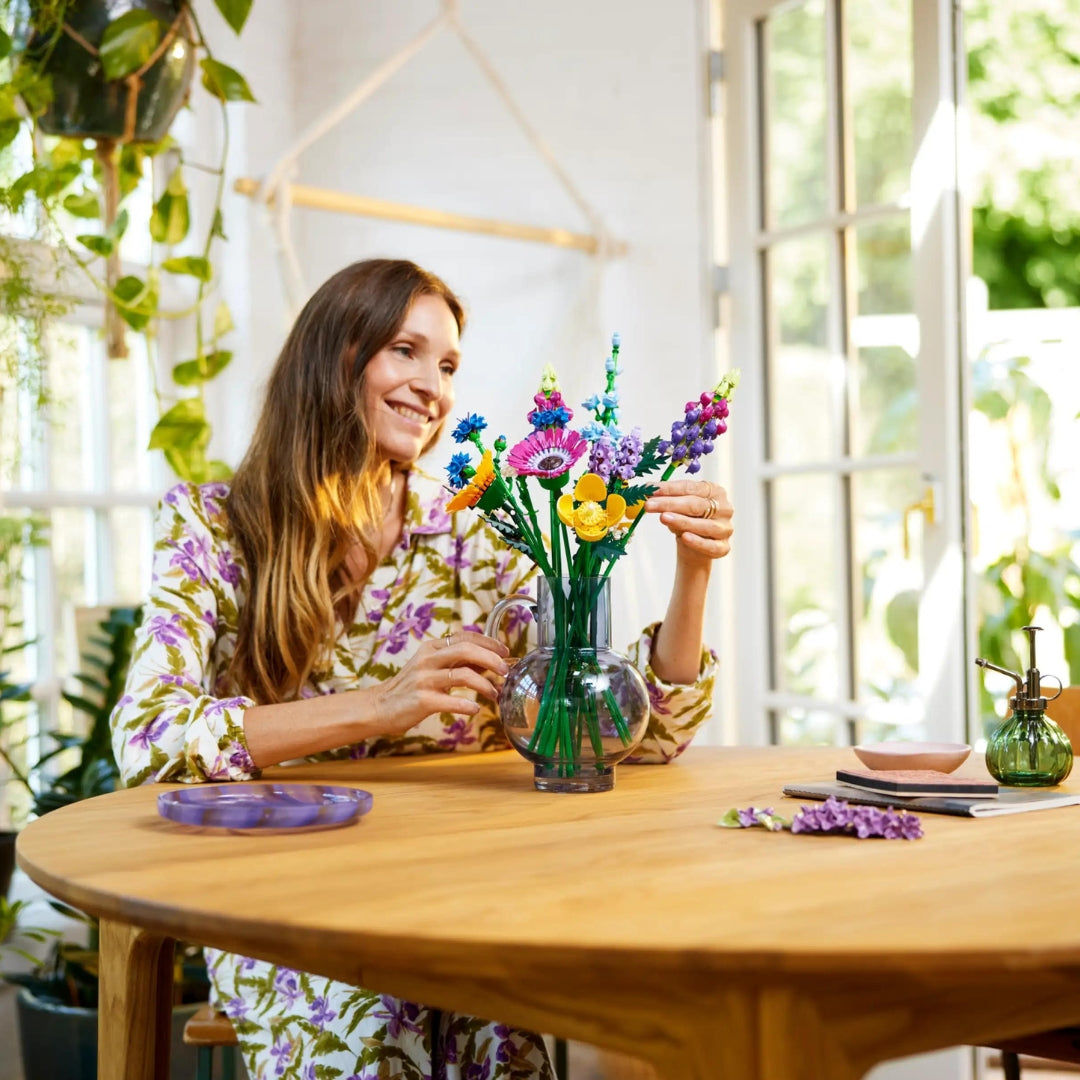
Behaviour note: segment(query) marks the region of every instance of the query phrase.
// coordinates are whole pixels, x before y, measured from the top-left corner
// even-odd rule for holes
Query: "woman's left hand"
[[[660,514],[660,521],[677,537],[679,558],[697,562],[708,561],[726,556],[730,550],[730,538],[733,532],[733,509],[724,488],[703,480],[681,479],[659,483],[657,492],[645,501],[645,512]]]

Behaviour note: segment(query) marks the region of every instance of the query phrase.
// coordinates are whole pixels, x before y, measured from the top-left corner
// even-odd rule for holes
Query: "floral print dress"
[[[165,495],[158,517],[152,584],[125,689],[112,716],[113,749],[126,786],[155,781],[249,780],[257,776],[244,735],[244,713],[257,702],[236,692],[226,676],[245,593],[245,571],[231,536],[226,513],[227,484],[177,485]],[[552,1076],[540,1037],[487,1020],[449,1013],[253,959],[207,949],[215,1001],[233,1021],[250,1075],[291,1080],[530,1080]],[[535,569],[525,556],[502,545],[478,515],[446,515],[446,495],[436,480],[415,469],[407,474],[407,504],[402,538],[365,583],[352,623],[343,626],[325,668],[314,672],[302,696],[341,692],[378,683],[394,675],[425,641],[459,629],[482,630],[488,612],[501,597],[526,588]],[[654,625],[629,649],[629,656],[646,677],[652,707],[648,732],[633,761],[666,762],[683,750],[711,709],[716,658],[705,649],[697,682],[673,686],[658,679],[647,663]],[[377,737],[310,760],[391,754],[470,753],[506,747],[494,706],[481,698],[482,710],[473,716],[431,715],[402,736]],[[503,624],[518,655],[525,649],[528,613],[515,607]],[[439,1051],[432,1069],[433,1034]]]

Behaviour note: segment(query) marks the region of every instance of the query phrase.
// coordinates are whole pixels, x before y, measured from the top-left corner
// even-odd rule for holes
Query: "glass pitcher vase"
[[[644,678],[628,659],[610,649],[610,581],[605,577],[538,577],[538,596],[513,595],[495,604],[484,631],[495,637],[504,614],[516,603],[535,609],[539,646],[511,668],[498,699],[504,733],[514,748],[534,765],[534,786],[541,791],[586,792],[610,790],[615,784],[615,764],[630,754],[646,732],[650,702]]]

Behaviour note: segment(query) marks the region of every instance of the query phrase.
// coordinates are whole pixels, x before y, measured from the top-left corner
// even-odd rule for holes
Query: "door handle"
[[[903,511],[903,555],[905,559],[910,559],[910,517],[916,513],[922,513],[925,525],[933,525],[936,521],[934,484],[926,484],[922,499],[906,506]]]

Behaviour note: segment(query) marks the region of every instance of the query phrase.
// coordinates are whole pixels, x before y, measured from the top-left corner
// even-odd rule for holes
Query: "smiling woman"
[[[386,460],[399,463],[414,461],[438,435],[441,424],[454,405],[453,378],[460,361],[459,343],[460,321],[441,295],[428,294],[417,297],[409,308],[399,330],[390,343],[371,358],[363,372],[363,408],[373,427],[372,433]]]
[[[251,780],[263,766],[304,758],[485,751],[505,747],[494,705],[511,651],[523,652],[525,625],[512,629],[513,649],[478,632],[497,601],[527,585],[534,569],[519,551],[503,549],[484,520],[450,519],[442,486],[413,466],[434,441],[452,407],[463,317],[460,303],[443,282],[408,262],[377,260],[348,266],[317,291],[300,314],[273,370],[252,444],[232,484],[181,485],[167,494],[160,512],[152,588],[124,694],[113,716],[113,746],[125,782]],[[485,1020],[448,1013],[231,954],[208,953],[216,1001],[233,1020],[251,1074],[303,1079],[314,1074],[436,1076],[443,1080],[547,1080],[551,1070],[539,1037]],[[650,668],[654,626],[630,653],[649,685],[653,713],[641,757],[662,762],[676,755],[708,713],[714,672],[712,655],[690,655],[688,685],[666,685]],[[469,478],[458,497],[470,498],[494,478],[490,459]],[[467,416],[457,429],[484,423]],[[379,887],[361,876],[357,888]]]

